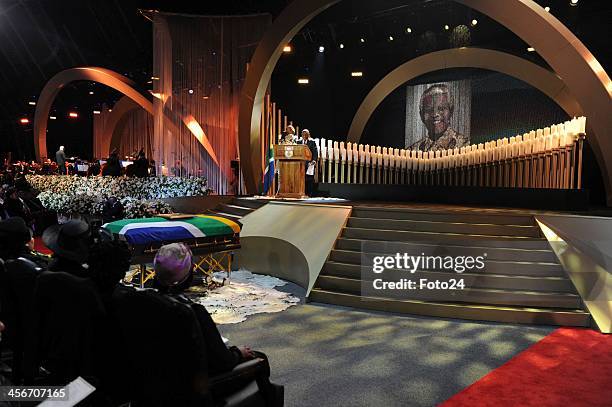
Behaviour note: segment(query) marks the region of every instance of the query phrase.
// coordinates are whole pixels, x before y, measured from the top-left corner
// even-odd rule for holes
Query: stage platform
[[[584,258],[585,253],[600,263],[606,249],[599,243],[612,240],[612,219],[605,217],[579,216],[566,211],[509,208],[471,205],[430,204],[414,202],[383,202],[370,196],[367,201],[315,198],[302,200],[255,197],[216,197],[217,205],[207,204],[209,212],[239,220],[244,225],[241,235],[242,249],[237,252],[235,265],[257,273],[273,275],[297,283],[306,289],[309,301],[391,312],[488,321],[573,326],[593,326],[595,316],[602,331],[609,330],[612,306],[605,293],[612,293],[612,286],[607,282],[605,266],[598,269]],[[371,244],[385,244],[383,254],[403,253],[463,256],[487,252],[487,269],[477,273],[464,273],[470,284],[469,294],[456,293],[452,297],[439,293],[429,298],[373,298],[363,294],[362,260],[364,255],[371,255]],[[544,234],[543,223],[580,251],[561,249]],[[449,279],[449,272],[441,270],[428,270],[418,274],[431,279]],[[591,235],[594,240],[586,246],[572,239]],[[182,208],[187,208],[188,197]],[[562,255],[571,252],[571,258]],[[581,268],[589,272],[580,274]]]

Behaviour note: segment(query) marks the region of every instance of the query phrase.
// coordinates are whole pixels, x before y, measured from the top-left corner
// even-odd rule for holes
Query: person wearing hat
[[[46,269],[48,265],[48,257],[34,251],[34,240],[31,231],[22,218],[16,217],[12,217],[0,222],[0,258],[7,260],[16,259],[21,257],[33,262],[39,267]]]
[[[312,196],[314,189],[314,171],[316,171],[316,167],[318,160],[318,150],[315,141],[310,138],[310,133],[308,129],[304,129],[301,133],[302,139],[297,143],[307,145],[310,151],[312,156],[311,160],[307,166],[314,166],[314,170],[311,176],[307,171],[306,176],[306,195]]]
[[[81,220],[71,220],[63,224],[49,227],[43,232],[43,242],[53,253],[52,260],[49,266],[49,271],[60,271],[69,273],[79,277],[89,277],[89,271],[86,263],[89,253],[90,246],[93,243],[89,225],[85,222]]]
[[[233,346],[229,348],[225,345],[216,325],[205,307],[190,300],[182,293],[191,285],[193,276],[192,269],[193,265],[191,250],[185,245],[181,243],[173,243],[161,247],[154,258],[155,280],[154,287],[164,294],[169,295],[181,302],[190,305],[197,317],[206,345],[209,374],[213,376],[231,370],[238,364],[255,356],[249,347],[237,347]]]

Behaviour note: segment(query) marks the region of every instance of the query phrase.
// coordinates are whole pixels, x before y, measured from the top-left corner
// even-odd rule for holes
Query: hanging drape
[[[237,120],[240,91],[246,74],[247,65],[265,30],[272,20],[269,14],[241,16],[194,16],[159,13],[153,13],[154,59],[153,63],[154,127],[153,154],[158,166],[158,173],[175,173],[178,168],[182,174],[207,177],[209,187],[219,194],[234,193],[237,180],[231,170],[231,161],[238,158],[238,138]]]
[[[138,108],[126,114],[125,123],[122,129],[118,129],[120,132],[120,146],[119,151],[120,157],[131,155],[143,148],[147,157],[153,157],[153,117],[146,111]],[[107,158],[109,153],[108,148],[110,144],[110,140],[104,140],[106,124],[111,113],[108,106],[104,105],[99,114],[94,115],[93,126],[93,157],[97,159]]]

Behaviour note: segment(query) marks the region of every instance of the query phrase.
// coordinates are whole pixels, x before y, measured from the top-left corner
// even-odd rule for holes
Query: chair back
[[[141,290],[129,287],[118,287],[113,294],[109,310],[118,320],[121,332],[128,350],[123,369],[128,373],[131,390],[131,400],[139,404],[150,406],[202,406],[211,405],[208,390],[207,364],[204,341],[194,313],[190,307],[152,289]]]

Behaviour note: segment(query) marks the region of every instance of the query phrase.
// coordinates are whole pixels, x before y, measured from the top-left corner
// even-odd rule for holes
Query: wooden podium
[[[279,190],[275,197],[284,198],[301,198],[305,196],[305,181],[306,163],[312,160],[312,155],[307,145],[285,144],[274,145],[274,155],[279,171]]]

